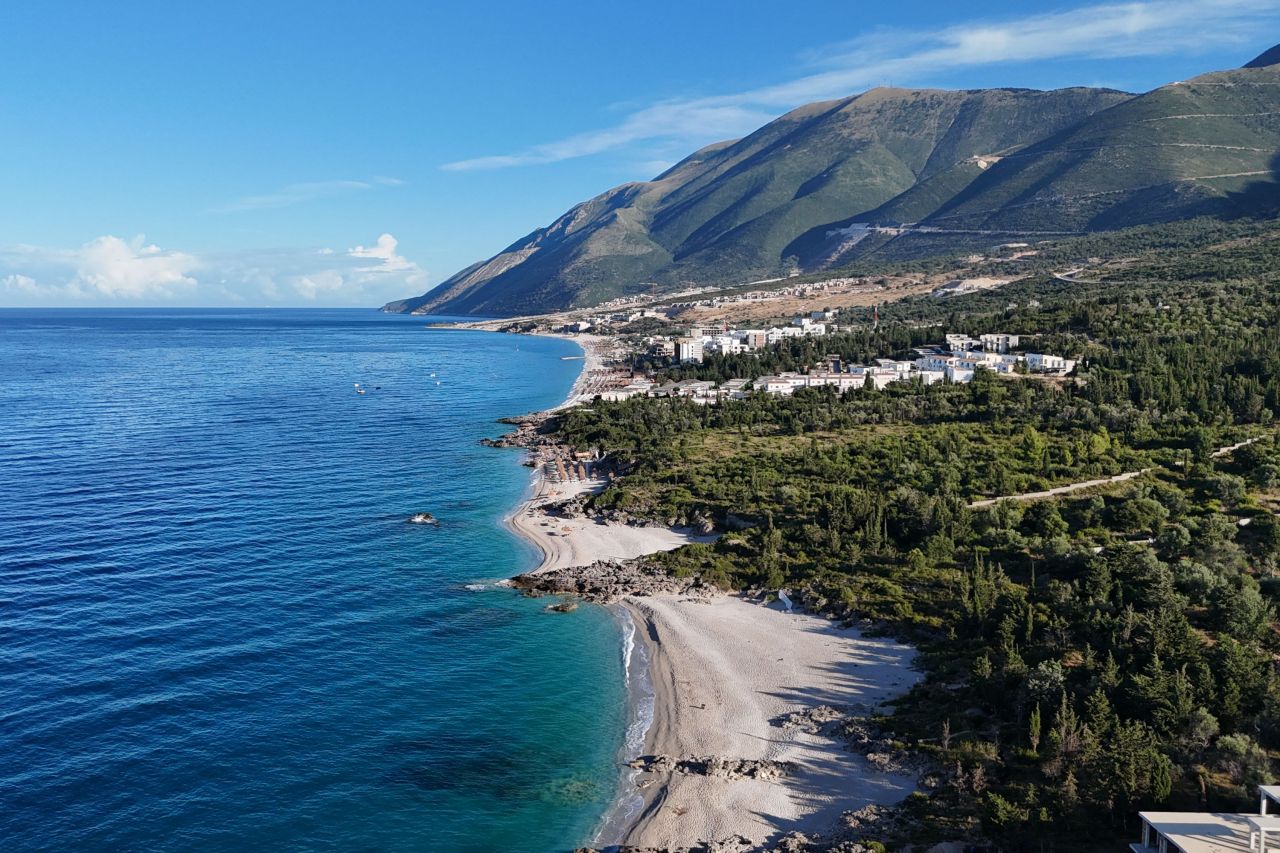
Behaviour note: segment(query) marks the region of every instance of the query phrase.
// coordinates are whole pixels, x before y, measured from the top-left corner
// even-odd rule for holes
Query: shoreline
[[[574,483],[552,483],[545,463],[537,463],[532,472],[528,493],[503,521],[511,532],[533,545],[539,555],[538,562],[527,574],[540,574],[604,560],[630,559],[677,548],[689,543],[715,538],[697,536],[693,531],[595,522],[589,519],[556,519],[552,525],[545,507],[577,495],[602,490],[606,482],[602,479],[580,480]],[[592,844],[612,836],[621,837],[630,831],[646,802],[634,790],[639,771],[628,769],[625,764],[641,755],[648,739],[656,703],[650,670],[651,653],[640,635],[640,624],[626,607],[612,605],[608,607],[619,625],[627,702],[627,721],[619,756],[621,768],[613,801],[599,818],[592,833]],[[541,333],[545,336],[572,341],[583,350],[583,366],[564,401],[541,414],[557,412],[582,403],[592,371],[604,368],[604,338],[597,336]],[[526,457],[537,459],[535,451],[526,448]]]
[[[790,768],[781,778],[740,778],[672,772],[640,772],[638,786],[644,805],[621,837],[597,839],[608,844],[669,848],[734,838],[748,839],[751,849],[774,843],[789,832],[828,835],[844,812],[872,805],[894,805],[916,789],[916,773],[882,771],[834,737],[781,724],[786,715],[826,705],[866,714],[908,690],[921,676],[912,667],[915,650],[887,639],[869,637],[817,615],[783,610],[777,603],[761,604],[733,594],[707,599],[662,595],[625,598],[620,606],[631,612],[641,642],[646,646],[654,701],[643,752],[648,756],[699,757],[754,761]]]
[[[749,839],[755,847],[790,832],[827,833],[845,811],[872,804],[896,804],[916,788],[915,775],[879,771],[837,739],[779,725],[783,716],[828,704],[864,713],[903,693],[921,676],[911,668],[915,650],[888,640],[868,638],[822,617],[749,602],[740,596],[692,597],[671,593],[646,596],[628,595],[608,607],[619,622],[628,704],[617,793],[594,831],[592,844],[608,849],[629,844],[672,849],[734,837]],[[555,504],[605,487],[607,481],[587,469],[551,462],[545,448],[525,448],[536,462],[527,496],[504,521],[510,530],[536,547],[539,563],[525,574],[534,575],[610,561],[626,560],[717,538],[689,530],[634,526],[584,517],[553,514]],[[791,768],[784,777],[751,778],[655,771],[628,766],[641,757],[665,756],[678,760],[700,757],[761,762]],[[603,368],[605,338],[554,334],[581,346],[585,364],[564,402],[546,412],[557,412],[583,401],[592,371]]]
[[[526,455],[536,461],[527,497],[503,521],[515,534],[534,545],[540,555],[539,563],[526,574],[539,574],[566,568],[586,566],[596,562],[625,560],[678,548],[689,543],[712,541],[714,537],[701,536],[691,529],[638,526],[601,521],[587,517],[564,517],[550,512],[555,505],[578,496],[602,490],[608,482],[592,472],[576,468],[570,459],[567,465],[555,464],[542,453],[526,449]],[[540,414],[557,412],[583,403],[592,371],[603,369],[606,338],[587,335],[576,336],[544,334],[578,343],[584,353],[583,367],[564,402]]]

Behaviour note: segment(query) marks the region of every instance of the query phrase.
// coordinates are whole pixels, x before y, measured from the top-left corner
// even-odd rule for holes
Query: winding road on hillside
[[[968,504],[968,508],[973,509],[988,507],[1004,500],[1024,502],[1049,498],[1090,488],[1128,481],[1154,470],[1154,466],[1105,478],[1095,479],[1061,486],[1041,491],[983,499]],[[1260,440],[1266,436],[1257,436],[1228,446],[1217,449],[1209,455],[1213,458],[1224,456]]]

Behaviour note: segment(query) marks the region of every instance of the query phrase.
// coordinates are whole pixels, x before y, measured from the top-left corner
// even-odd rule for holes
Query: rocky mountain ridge
[[[616,297],[837,268],[874,252],[892,257],[929,234],[969,235],[977,246],[995,241],[1088,232],[1201,216],[1272,215],[1280,206],[1276,170],[1280,155],[1280,52],[1277,46],[1239,69],[1212,73],[1136,95],[1108,89],[1073,88],[1044,91],[1010,88],[957,91],[877,88],[851,97],[801,106],[743,138],[704,147],[651,181],[624,184],[583,203],[485,261],[467,267],[422,297],[389,303],[384,311],[511,316],[599,304]],[[866,232],[866,224],[904,226],[900,233]]]

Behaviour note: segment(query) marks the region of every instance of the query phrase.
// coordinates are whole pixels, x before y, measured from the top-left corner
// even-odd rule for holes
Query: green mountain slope
[[[390,304],[384,310],[511,316],[596,304],[621,295],[673,290],[686,285],[732,282],[839,266],[871,248],[891,253],[901,246],[919,252],[932,234],[956,232],[989,243],[989,233],[1086,232],[1203,215],[1229,217],[1277,210],[1280,205],[1275,178],[1280,132],[1280,49],[1272,49],[1241,69],[1210,74],[1135,97],[1112,90],[1075,88],[1050,91],[1007,89],[960,91],[875,89],[858,96],[800,107],[741,139],[704,148],[651,181],[622,185],[576,207],[484,262],[463,270],[426,295]],[[866,239],[866,224],[913,226],[904,237]]]
[[[1252,201],[1266,197],[1264,185],[1275,187],[1275,158],[1280,149],[1280,67],[1272,66],[1211,74],[1162,87],[1090,117],[1077,126],[1003,159],[922,220],[927,224],[947,228],[999,229],[1003,228],[1094,231],[1208,214],[1228,215],[1251,212]]]
[[[775,274],[788,262],[782,251],[800,235],[818,225],[879,206],[924,180],[974,156],[1018,149],[1131,96],[1110,90],[1069,89],[1046,92],[1030,90],[953,91],[876,89],[855,97],[807,105],[779,118],[743,139],[704,148],[653,181],[624,185],[576,207],[548,227],[537,230],[489,260],[463,270],[425,296],[387,305],[389,311],[509,315],[593,304],[619,295],[681,285]]]

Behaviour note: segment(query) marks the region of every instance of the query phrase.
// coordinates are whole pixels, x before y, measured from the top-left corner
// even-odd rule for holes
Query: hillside
[[[1047,91],[1004,89],[959,91],[875,89],[854,97],[807,105],[783,116],[743,139],[703,148],[652,181],[622,185],[582,204],[490,259],[461,271],[425,296],[388,304],[387,311],[496,315],[533,313],[594,304],[622,295],[837,267],[875,250],[891,255],[927,252],[937,232],[961,232],[977,244],[990,243],[992,235],[1085,232],[1206,215],[1226,218],[1276,209],[1275,159],[1280,149],[1280,73],[1273,49],[1242,68],[1168,85],[1137,97],[1112,90],[1076,88]],[[903,236],[869,235],[862,224],[918,226]]]
[[[1002,161],[925,219],[929,224],[984,228],[1019,227],[1053,227],[1091,231],[1210,213],[1245,212],[1265,194],[1254,191],[1261,182],[1274,189],[1275,158],[1280,149],[1280,68],[1272,66],[1212,74],[1165,86],[1089,118],[1081,124]]]

